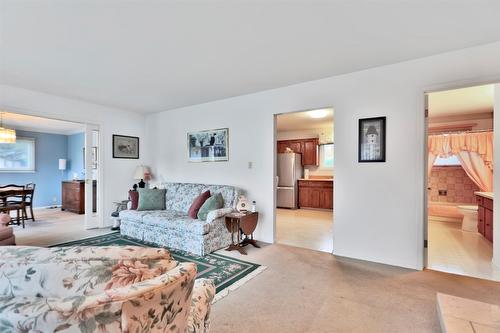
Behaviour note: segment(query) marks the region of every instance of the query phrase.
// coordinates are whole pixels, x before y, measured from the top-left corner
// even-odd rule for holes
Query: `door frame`
[[[476,86],[500,83],[500,76],[485,76],[431,85],[421,88],[418,92],[420,99],[417,111],[417,137],[421,135],[421,149],[417,150],[417,161],[421,161],[422,164],[416,163],[422,167],[417,180],[419,191],[417,195],[417,207],[422,207],[417,210],[417,229],[420,230],[417,234],[417,267],[422,269],[426,269],[428,265],[428,192],[428,149],[427,145],[428,129],[427,117],[428,103],[428,94],[443,91],[472,87]],[[494,163],[494,175],[498,170],[500,173],[500,167],[495,167],[498,163]],[[495,222],[495,214],[493,224],[499,224]],[[495,157],[495,161],[500,157]],[[496,191],[495,186],[493,191]]]
[[[272,171],[273,178],[272,182],[273,186],[272,190],[273,192],[272,211],[273,231],[273,244],[277,244],[276,229],[276,218],[277,190],[277,184],[276,180],[277,174],[277,126],[277,120],[278,116],[283,115],[294,113],[304,112],[316,110],[321,109],[325,109],[330,108],[334,110],[334,119],[332,124],[333,136],[335,142],[335,108],[332,106],[324,106],[322,107],[317,107],[300,110],[291,111],[276,113],[273,114],[273,147],[272,152],[273,156],[272,160],[273,162],[273,173]],[[336,192],[335,186],[333,186],[333,207],[335,207],[335,202]],[[332,212],[332,219],[331,223],[334,224],[333,217],[333,210]],[[334,248],[334,241],[332,237],[332,248]]]
[[[6,112],[14,113],[48,119],[69,122],[80,124],[83,126],[89,124],[97,127],[99,131],[99,144],[97,152],[99,157],[98,169],[98,179],[101,183],[101,186],[97,185],[97,203],[98,221],[97,226],[93,226],[93,228],[101,228],[105,227],[104,222],[103,207],[104,199],[103,172],[105,164],[104,158],[103,139],[103,123],[99,121],[91,123],[79,117],[67,117],[59,115],[55,116],[51,115],[46,115],[46,113],[31,109],[22,108],[11,106],[7,104],[0,104],[0,108]]]

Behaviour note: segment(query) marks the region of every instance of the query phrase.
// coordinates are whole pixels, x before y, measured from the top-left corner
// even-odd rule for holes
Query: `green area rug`
[[[263,271],[267,267],[215,253],[212,253],[205,256],[198,256],[181,250],[168,249],[174,258],[180,262],[191,262],[196,263],[198,271],[197,277],[202,278],[208,278],[213,280],[216,286],[216,295],[214,302],[228,294],[228,292],[237,288],[247,282],[253,277]],[[156,245],[147,243],[120,235],[119,231],[112,233],[54,245],[52,246],[75,246],[79,245],[86,246],[92,246],[127,245],[147,247],[159,247]]]

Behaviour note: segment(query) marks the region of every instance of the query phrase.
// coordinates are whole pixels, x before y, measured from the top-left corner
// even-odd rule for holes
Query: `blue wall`
[[[32,182],[36,184],[36,188],[34,198],[34,207],[40,207],[53,205],[55,196],[57,204],[61,204],[61,182],[65,176],[58,168],[58,160],[61,158],[66,158],[68,151],[68,136],[63,135],[21,131],[17,130],[17,136],[22,137],[35,138],[35,164],[36,172],[30,173],[0,172],[0,184],[24,184]]]
[[[85,144],[85,133],[78,133],[76,134],[70,135],[67,137],[68,141],[67,148],[67,166],[66,179],[71,180],[73,179],[73,173],[77,173],[77,179],[83,179],[85,175],[81,172],[84,172],[83,148]]]

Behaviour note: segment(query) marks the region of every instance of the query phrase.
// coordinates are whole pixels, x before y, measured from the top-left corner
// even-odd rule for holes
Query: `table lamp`
[[[134,184],[134,190],[136,190],[138,185],[139,188],[145,188],[146,183],[143,181],[145,180],[147,181],[151,179],[151,174],[148,166],[141,165],[136,168],[134,175],[134,179],[136,180],[140,180],[138,184]]]

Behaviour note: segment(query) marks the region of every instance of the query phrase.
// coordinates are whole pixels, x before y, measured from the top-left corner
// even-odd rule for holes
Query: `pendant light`
[[[12,129],[8,129],[3,127],[3,112],[0,112],[0,143],[15,143],[16,141],[16,131]]]

